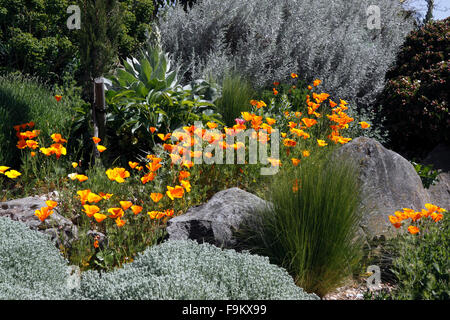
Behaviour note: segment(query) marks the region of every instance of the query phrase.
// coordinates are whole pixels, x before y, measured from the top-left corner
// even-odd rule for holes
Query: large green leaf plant
[[[158,133],[164,133],[171,132],[182,126],[192,124],[196,121],[215,121],[220,122],[220,115],[215,112],[216,108],[213,102],[218,97],[218,90],[205,80],[200,79],[183,86],[178,81],[178,68],[172,68],[171,62],[168,55],[158,45],[150,46],[142,51],[139,59],[132,57],[123,61],[123,67],[117,69],[110,78],[111,84],[106,90],[107,114],[106,118],[109,138],[114,137],[118,144],[119,149],[138,149],[142,151],[148,151],[155,141],[152,137],[149,127],[155,127]]]

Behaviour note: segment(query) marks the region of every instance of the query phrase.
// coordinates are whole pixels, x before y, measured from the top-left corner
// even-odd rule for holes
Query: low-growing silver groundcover
[[[115,271],[104,273],[89,271],[82,273],[78,282],[73,280],[67,263],[47,235],[31,230],[23,223],[0,217],[0,299],[130,299],[173,299],[177,300],[188,299],[224,300],[231,299],[245,300],[252,299],[314,300],[320,298],[314,294],[308,294],[294,284],[292,277],[284,269],[269,263],[269,258],[250,254],[247,252],[239,253],[233,250],[224,250],[209,244],[199,244],[194,241],[169,241],[149,248],[137,257],[134,261]]]

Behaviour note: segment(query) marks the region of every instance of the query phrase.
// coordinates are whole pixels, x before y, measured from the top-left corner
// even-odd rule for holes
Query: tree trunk
[[[94,132],[94,136],[95,136],[103,140],[105,139],[106,131],[105,106],[105,99],[104,82],[103,78],[96,78],[94,82],[94,100],[92,112],[93,114]],[[95,145],[94,152],[95,158],[99,158],[100,154]]]
[[[433,18],[434,0],[427,0],[428,8],[424,22],[425,24],[431,21]]]

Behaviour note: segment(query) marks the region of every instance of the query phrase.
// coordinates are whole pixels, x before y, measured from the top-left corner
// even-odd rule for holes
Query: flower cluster
[[[35,211],[35,217],[36,215],[39,219],[39,220],[43,222],[46,219],[52,214],[53,214],[53,209],[59,204],[55,201],[51,200],[47,200],[46,202],[47,206]]]
[[[430,203],[426,203],[425,206],[426,209],[422,209],[421,211],[417,211],[408,208],[404,208],[403,211],[396,211],[395,216],[391,215],[389,216],[389,220],[396,229],[400,228],[405,220],[411,219],[412,223],[416,222],[423,218],[429,218],[436,222],[437,222],[443,218],[443,214],[446,210]],[[415,225],[409,225],[408,230],[411,234],[416,234],[421,230]]]

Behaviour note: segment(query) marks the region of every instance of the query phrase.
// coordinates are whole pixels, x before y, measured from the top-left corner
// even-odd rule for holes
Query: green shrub
[[[76,30],[69,30],[66,25],[68,17],[67,9],[70,4],[78,4],[81,8],[84,0],[70,1],[64,0],[40,1],[0,0],[0,65],[8,71],[17,70],[24,73],[42,77],[54,82],[60,82],[64,73],[71,73],[78,68],[79,60],[79,41]],[[120,6],[123,17],[123,21],[120,25],[119,39],[118,43],[119,55],[123,57],[131,55],[139,49],[146,38],[146,30],[150,31],[154,13],[154,4],[152,0],[120,0]]]
[[[383,114],[386,118],[385,125],[390,133],[390,148],[409,156],[422,157],[440,142],[450,142],[450,120],[448,88],[450,54],[447,37],[450,30],[450,18],[427,24],[417,31],[413,32],[407,37],[402,50],[398,55],[396,65],[386,73],[386,85],[377,102],[383,107]]]
[[[405,233],[391,240],[389,244],[394,255],[392,270],[397,279],[398,287],[393,295],[395,299],[420,300],[418,299],[435,300],[448,300],[450,297],[450,262],[448,249],[450,246],[450,220],[447,213],[444,213],[444,218],[440,221],[436,223],[430,221],[428,228],[420,227],[422,231],[418,234],[414,234]]]
[[[259,222],[243,230],[241,234],[246,242],[246,246],[257,253],[269,256],[272,262],[287,269],[294,278],[297,285],[321,296],[333,289],[356,269],[361,253],[361,246],[356,236],[360,215],[360,191],[356,168],[349,160],[333,159],[318,150],[313,152],[308,159],[304,159],[297,168],[283,170],[275,176],[269,192],[273,206],[261,213]]]
[[[58,300],[68,298],[70,293],[67,285],[68,281],[68,268],[66,262],[48,236],[42,233],[30,230],[25,224],[10,219],[5,217],[0,217],[0,300],[4,299],[8,300],[15,299],[54,299]]]
[[[136,260],[120,269],[107,273],[99,273],[95,271],[88,271],[83,274],[78,294],[81,299],[175,299],[179,300],[192,299],[222,300],[233,299],[290,299],[311,300],[318,299],[316,295],[306,293],[294,284],[291,277],[282,269],[269,263],[267,258],[245,253],[238,253],[233,250],[223,250],[209,244],[198,244],[193,241],[169,241],[150,248],[140,255]]]
[[[223,78],[221,97],[215,101],[219,112],[221,113],[223,121],[226,125],[231,127],[236,124],[235,119],[241,116],[241,112],[248,111],[250,110],[250,100],[254,98],[255,93],[250,83],[237,73],[229,73]]]

